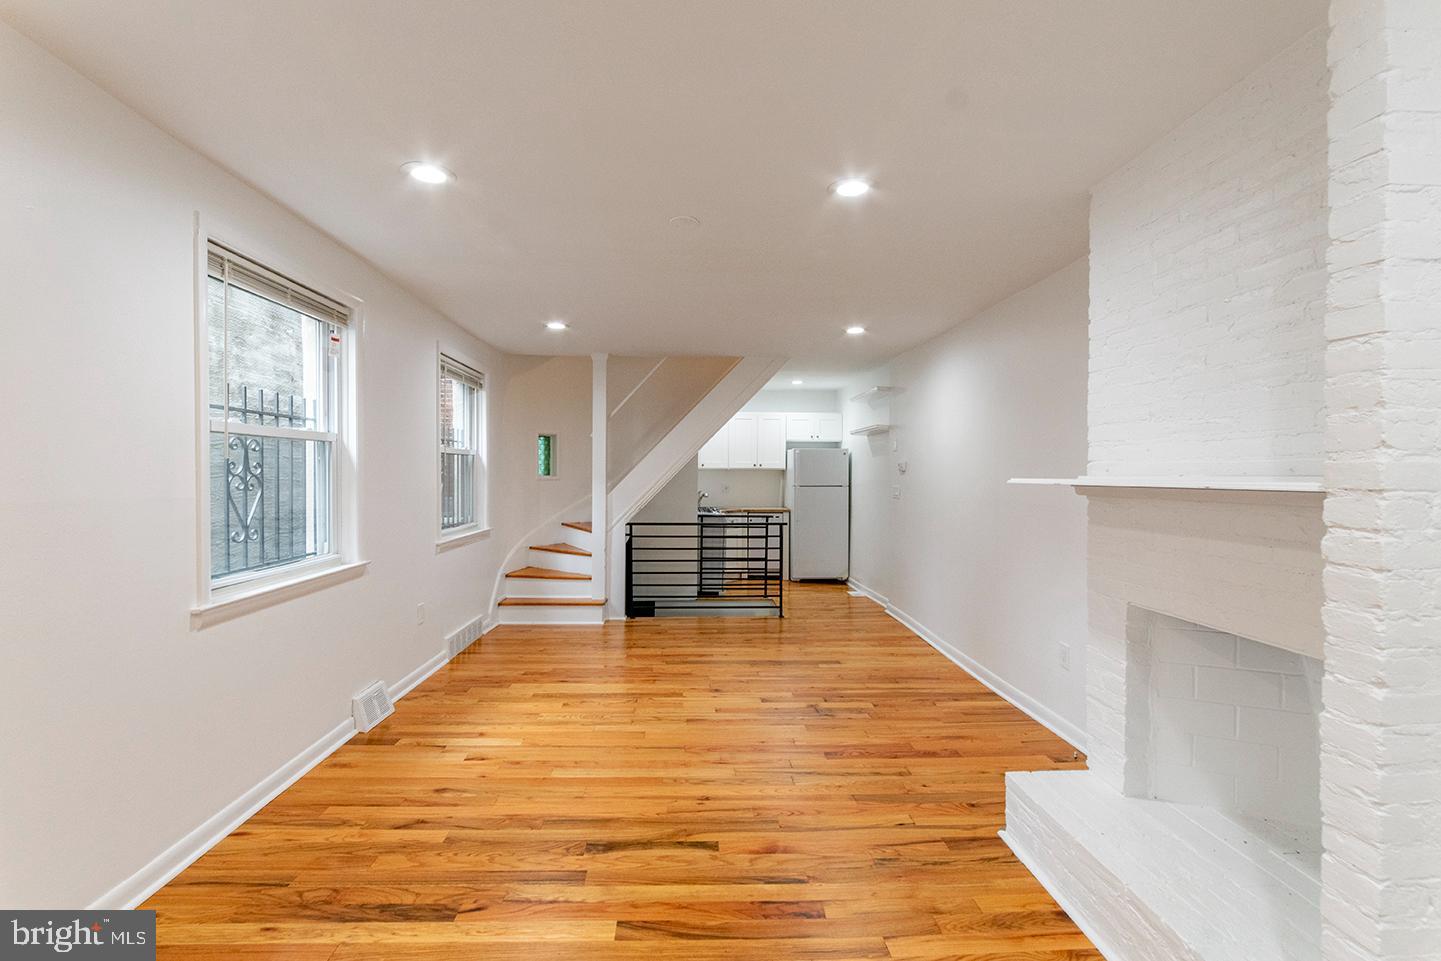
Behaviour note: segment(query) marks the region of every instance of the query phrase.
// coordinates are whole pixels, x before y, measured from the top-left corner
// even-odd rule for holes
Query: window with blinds
[[[344,349],[349,311],[341,304],[213,241],[209,246],[205,308],[207,324],[211,579],[217,583],[241,580],[289,564],[334,553],[333,537],[340,358]]]
[[[482,458],[484,419],[482,415],[483,375],[464,364],[441,354],[439,376],[440,511],[442,533],[455,533],[466,528],[479,526],[484,487]]]

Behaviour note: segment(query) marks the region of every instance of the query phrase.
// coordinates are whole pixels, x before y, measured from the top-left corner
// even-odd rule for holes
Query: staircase
[[[571,521],[561,524],[556,542],[531,545],[528,549],[530,565],[507,572],[504,598],[499,601],[499,619],[501,624],[601,624],[604,620],[604,600],[592,597],[591,555],[592,526],[590,521]]]

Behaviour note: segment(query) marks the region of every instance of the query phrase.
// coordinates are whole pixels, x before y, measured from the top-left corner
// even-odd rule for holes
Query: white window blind
[[[343,326],[349,322],[350,311],[343,305],[283,275],[261,265],[211,240],[208,244],[208,270],[211,276],[227,281],[230,285],[246,289],[267,299],[292,308],[322,321]]]
[[[484,375],[477,371],[443,354],[441,360],[442,375],[463,383],[467,383],[477,390],[484,389]]]

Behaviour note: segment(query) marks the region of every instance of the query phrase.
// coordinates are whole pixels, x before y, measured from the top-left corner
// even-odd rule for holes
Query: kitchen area
[[[845,581],[849,574],[850,453],[843,444],[850,434],[862,435],[885,429],[883,408],[872,422],[846,429],[838,390],[763,389],[725,424],[637,518],[635,537],[635,616],[671,613],[782,614],[785,581]]]
[[[861,396],[866,424],[846,425],[839,390],[765,389],[758,393],[701,447],[698,455],[636,516],[631,528],[628,592],[630,616],[720,614],[783,616],[785,581],[846,581],[850,574],[850,453],[844,441],[889,430],[888,388],[874,388]]]

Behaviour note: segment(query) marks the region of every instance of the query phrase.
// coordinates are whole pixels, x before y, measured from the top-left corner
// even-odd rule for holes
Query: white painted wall
[[[497,474],[497,496],[506,520],[514,522],[505,533],[504,547],[513,547],[516,538],[591,495],[591,440],[592,362],[590,356],[512,356],[507,386],[506,403],[498,437],[491,447],[505,456]],[[535,444],[539,433],[556,433],[556,477],[545,479],[539,478]],[[588,519],[588,507],[581,516],[564,520]]]
[[[644,506],[637,511],[632,519],[635,522],[678,522],[693,523],[696,515],[697,480],[698,470],[696,460],[691,460],[677,472],[663,488]]]
[[[1080,260],[935,339],[894,359],[887,369],[870,372],[841,391],[845,398],[878,384],[896,387],[889,405],[894,428],[889,434],[847,438],[852,455],[852,579],[887,598],[893,607],[1074,735],[1084,728],[1085,503],[1068,490],[1010,487],[1005,481],[1012,476],[1075,476],[1085,463],[1087,266]],[[867,419],[859,404],[847,402],[847,424]],[[1070,644],[1071,670],[1060,668],[1058,644]]]
[[[728,470],[707,469],[698,471],[698,490],[707,491],[710,495],[704,502],[705,506],[730,508],[739,507],[758,507],[763,508],[783,506],[785,472],[778,470]]]
[[[818,412],[834,412],[840,410],[840,391],[831,389],[767,389],[759,392],[743,406],[742,411],[799,413]]]
[[[483,612],[513,505],[491,499],[497,537],[436,554],[436,346],[458,351],[487,373],[492,438],[506,407],[506,359],[419,302],[360,259],[214,165],[179,144],[5,25],[0,27],[0,167],[0,281],[4,288],[0,396],[11,415],[0,419],[0,449],[8,452],[0,481],[0,635],[6,696],[0,700],[0,902],[11,907],[77,907],[94,900],[348,718],[350,696],[376,678],[393,685],[442,651],[444,634]],[[263,246],[299,277],[346,290],[366,303],[359,364],[360,540],[371,569],[361,578],[205,630],[191,631],[197,544],[193,324],[193,219],[197,209]],[[496,470],[503,470],[508,451],[492,450]],[[415,623],[420,601],[429,608],[424,625]]]
[[[1322,454],[1323,313],[1326,278],[1326,81],[1323,30],[1315,30],[1246,78],[1096,187],[1091,210],[1090,474],[1103,475],[1320,475]]]

